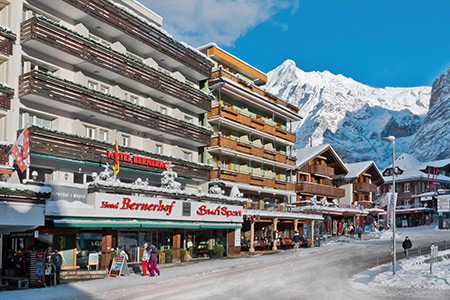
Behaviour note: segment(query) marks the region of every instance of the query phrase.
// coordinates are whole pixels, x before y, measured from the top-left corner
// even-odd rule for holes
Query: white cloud
[[[199,46],[209,42],[215,42],[220,45],[225,46],[231,46],[239,37],[243,36],[251,29],[255,27],[259,24],[269,20],[276,14],[282,10],[290,10],[294,14],[298,8],[299,0],[187,0],[141,0],[142,3],[163,17],[163,28],[173,35],[176,39],[184,41],[194,46]]]

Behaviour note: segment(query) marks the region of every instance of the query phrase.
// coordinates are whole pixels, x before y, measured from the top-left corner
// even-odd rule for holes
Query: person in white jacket
[[[148,269],[150,273],[151,271],[149,267],[150,255],[150,248],[149,248],[147,243],[144,244],[144,249],[142,257],[142,262],[143,276],[145,276],[147,275],[147,271]]]

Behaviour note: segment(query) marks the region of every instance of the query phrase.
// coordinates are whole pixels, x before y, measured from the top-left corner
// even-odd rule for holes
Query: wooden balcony
[[[345,196],[345,191],[346,190],[327,185],[323,185],[315,183],[301,181],[297,183],[297,192],[300,193],[306,193],[316,195],[320,195],[337,198],[340,198]]]
[[[260,148],[252,145],[252,143],[248,143],[230,139],[231,138],[219,137],[212,137],[211,140],[211,147],[216,146],[223,147],[264,158],[275,161],[291,165],[295,165],[296,161],[290,158],[288,160],[288,156],[282,154],[278,151],[274,150],[275,151],[270,151],[264,148]]]
[[[37,71],[33,71],[19,76],[19,97],[23,100],[32,101],[41,107],[51,107],[55,108],[59,111],[66,111],[74,115],[89,118],[93,113],[97,113],[96,118],[99,122],[108,122],[117,126],[121,125],[127,128],[132,128],[136,126],[140,126],[139,131],[156,135],[162,132],[166,134],[166,138],[174,140],[187,137],[194,142],[196,146],[205,146],[210,144],[211,131],[196,125],[187,123],[146,108],[101,93],[64,80],[41,73]]]
[[[114,151],[114,145],[104,142],[80,137],[75,135],[58,132],[37,127],[29,127],[31,157],[35,154],[41,154],[56,157],[72,159],[86,162],[86,161],[98,163],[100,169],[102,164],[108,163],[112,164],[114,160],[107,157],[108,150]],[[172,163],[174,169],[178,174],[179,177],[192,178],[203,180],[209,180],[210,176],[211,166],[203,165],[174,158],[171,158],[158,154],[126,147],[119,147],[120,152],[129,154],[133,157],[136,156],[155,159]],[[148,172],[158,173],[162,173],[165,169],[154,166],[124,161],[120,161],[120,166],[126,168],[141,170]]]
[[[198,113],[202,113],[210,110],[212,97],[195,88],[181,82],[147,65],[141,63],[111,49],[39,17],[34,17],[21,24],[21,43],[37,51],[43,52],[89,72],[100,72],[104,78],[127,85],[136,89],[143,93],[156,97]]]
[[[312,175],[322,175],[330,177],[332,177],[335,175],[334,168],[328,166],[316,164],[314,165],[308,165],[304,166],[301,170]]]
[[[158,51],[182,64],[191,68],[202,74],[206,78],[210,77],[213,64],[200,54],[161,32],[160,30],[144,22],[132,15],[120,9],[109,2],[104,0],[63,0],[63,2],[72,6],[72,9],[77,8],[87,15],[97,20],[97,22],[103,22],[115,29],[123,32],[125,37],[131,37],[140,41],[146,45]],[[65,11],[70,13],[70,9]]]
[[[11,107],[11,100],[14,94],[14,90],[9,88],[1,87],[0,88],[0,109],[5,110],[9,110]]]
[[[218,69],[212,73],[211,79],[216,79],[222,77],[227,78],[239,84],[250,91],[255,93],[261,96],[266,98],[266,100],[274,104],[278,104],[283,106],[287,108],[294,113],[298,113],[298,107],[288,103],[260,88],[235,75],[222,69]]]
[[[13,53],[13,46],[15,42],[16,38],[16,35],[12,33],[3,31],[0,31],[0,53],[4,54],[5,55],[12,55]]]
[[[241,173],[236,171],[228,170],[216,170],[211,171],[211,179],[217,179],[236,182],[268,187],[294,191],[295,189],[295,184],[290,182],[278,180],[274,178],[268,178],[258,175]]]
[[[9,156],[8,154],[12,147],[12,145],[2,144],[0,144],[0,165],[8,165],[9,163]]]
[[[354,191],[363,192],[374,193],[377,191],[377,187],[375,184],[363,182],[356,182],[358,183],[353,183],[353,187]]]
[[[223,104],[219,104],[218,106],[212,108],[208,114],[208,118],[211,118],[215,116],[220,116],[234,121],[239,123],[267,133],[295,143],[296,139],[296,135],[289,132],[281,128],[281,125],[278,124],[272,125],[266,123],[261,119],[256,119],[238,112],[231,107]]]

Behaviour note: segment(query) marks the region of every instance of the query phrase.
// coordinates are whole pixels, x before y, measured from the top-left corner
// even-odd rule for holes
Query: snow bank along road
[[[317,248],[288,251],[278,254],[234,259],[210,261],[187,266],[165,269],[160,277],[143,277],[136,275],[119,278],[112,278],[76,283],[52,288],[5,292],[0,292],[0,300],[9,299],[31,299],[35,300],[46,299],[106,299],[110,300],[125,299],[143,300],[148,299],[305,299],[431,299],[449,299],[448,290],[404,289],[388,287],[384,288],[374,287],[352,282],[351,277],[355,274],[374,266],[376,262],[376,257],[380,256],[380,263],[386,263],[390,261],[388,240],[373,240],[359,242],[333,244]],[[409,234],[415,246],[445,239],[450,240],[450,231],[437,231],[431,230],[404,230],[402,237]],[[401,239],[397,246],[401,247]]]

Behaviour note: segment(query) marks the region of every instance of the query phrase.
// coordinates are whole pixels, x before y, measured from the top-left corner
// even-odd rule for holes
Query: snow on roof
[[[341,164],[344,171],[348,173],[348,171],[347,167],[334,150],[329,144],[322,144],[322,145],[311,147],[307,147],[300,149],[296,150],[295,155],[297,159],[296,162],[297,167],[300,167],[315,157],[320,155],[326,151],[329,150],[335,156],[337,161]]]
[[[422,179],[420,178],[427,179],[429,175],[421,171],[423,165],[427,165],[427,163],[422,163],[417,160],[413,155],[406,153],[402,153],[395,161],[395,166],[400,168],[404,172],[400,175],[396,176],[396,180],[401,180]],[[436,179],[440,181],[450,182],[450,177],[442,175],[438,175]],[[384,176],[385,182],[392,182],[392,176]],[[385,169],[392,168],[392,164],[391,164]]]
[[[28,191],[44,193],[51,193],[52,191],[52,189],[48,187],[32,185],[17,184],[13,183],[0,182],[0,188],[6,188],[12,190]]]
[[[362,162],[353,163],[349,164],[346,164],[347,169],[349,170],[348,174],[343,177],[346,179],[351,179],[358,178],[362,174],[368,170],[372,165],[378,173],[382,180],[383,177],[380,171],[376,165],[374,161],[364,161]]]
[[[450,158],[448,159],[438,160],[434,161],[424,162],[420,167],[421,171],[423,169],[426,169],[426,167],[432,167],[441,168],[446,166],[450,164]]]

